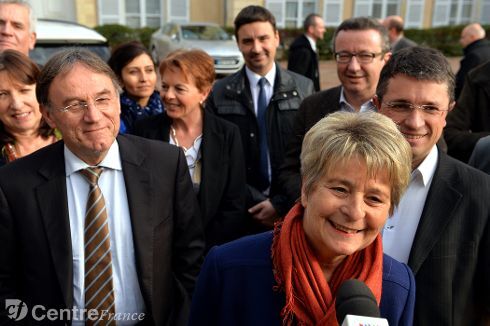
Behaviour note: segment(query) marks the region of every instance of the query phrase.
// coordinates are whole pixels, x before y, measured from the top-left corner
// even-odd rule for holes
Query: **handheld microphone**
[[[361,281],[354,279],[343,281],[337,292],[336,301],[336,315],[339,325],[346,326],[360,325],[379,326],[388,326],[388,323],[386,319],[380,318],[380,312],[375,298],[373,294],[366,284]]]

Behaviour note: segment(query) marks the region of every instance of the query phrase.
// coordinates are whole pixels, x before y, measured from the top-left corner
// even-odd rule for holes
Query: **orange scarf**
[[[335,297],[337,290],[342,282],[349,279],[357,279],[363,281],[372,291],[379,305],[381,296],[383,255],[381,238],[379,234],[374,242],[364,249],[349,256],[336,268],[328,284],[324,276],[321,266],[306,239],[302,224],[303,220],[304,207],[298,202],[289,212],[282,223],[277,223],[275,227],[272,249],[272,255],[276,284],[275,289],[285,291],[286,303],[281,312],[284,325],[298,324],[303,325],[338,325],[336,318],[335,305]]]

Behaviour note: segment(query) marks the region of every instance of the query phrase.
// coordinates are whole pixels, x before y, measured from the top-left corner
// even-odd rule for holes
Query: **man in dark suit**
[[[318,92],[306,98],[302,103],[294,122],[292,136],[290,137],[284,162],[280,169],[278,180],[280,186],[279,191],[287,199],[281,210],[285,214],[300,195],[300,159],[301,145],[305,134],[313,125],[328,114],[337,110],[356,112],[376,110],[371,98],[375,95],[376,87],[381,69],[390,58],[389,43],[386,29],[375,19],[365,17],[350,18],[341,23],[335,32],[333,44],[337,66],[337,73],[342,85],[330,89]]]
[[[240,50],[244,57],[245,65],[241,70],[215,83],[206,104],[206,108],[223,118],[239,126],[244,152],[248,193],[248,212],[251,216],[251,224],[249,229],[251,233],[272,227],[275,220],[282,215],[278,210],[282,207],[284,199],[281,195],[273,196],[278,170],[283,161],[287,140],[293,136],[292,124],[301,103],[304,98],[314,92],[313,83],[305,77],[281,68],[275,61],[275,54],[280,41],[275,19],[271,12],[262,6],[251,5],[242,9],[234,20],[236,41]]]
[[[414,273],[417,285],[415,315],[415,325],[488,325],[490,321],[490,243],[490,203],[487,199],[490,193],[490,177],[446,155],[436,145],[446,123],[446,115],[454,106],[454,76],[450,66],[442,53],[437,50],[419,47],[411,47],[394,54],[382,71],[377,88],[377,95],[374,100],[380,112],[393,119],[411,146],[413,158],[410,184],[399,205],[387,222],[383,230],[383,247],[385,252],[396,259],[409,265]]]
[[[464,57],[460,60],[460,68],[456,75],[456,82],[455,93],[456,99],[458,99],[464,84],[465,77],[469,71],[479,65],[484,63],[490,59],[490,42],[485,38],[486,34],[485,31],[479,23],[473,23],[466,26],[461,33],[460,42],[463,48]]]
[[[463,89],[458,98],[454,110],[450,112],[447,118],[447,125],[444,131],[444,137],[448,146],[448,154],[455,158],[467,163],[477,141],[481,138],[490,135],[490,112],[489,108],[490,102],[490,94],[489,90],[490,84],[490,60],[473,69],[466,76]]]
[[[486,136],[479,139],[475,146],[471,156],[468,162],[468,164],[490,175],[490,136]]]
[[[46,322],[48,318],[55,323],[64,324],[68,320],[86,322],[88,326],[99,319],[104,324],[144,322],[157,325],[186,325],[190,297],[202,258],[204,245],[197,206],[184,155],[177,147],[132,136],[117,136],[120,110],[117,79],[107,65],[95,54],[82,49],[68,49],[54,56],[45,66],[38,80],[36,93],[45,120],[62,133],[63,140],[0,169],[0,322],[22,317],[15,308],[27,306],[28,315],[23,317],[30,323]],[[54,317],[46,316],[48,308],[56,312]],[[9,307],[7,299],[21,300]],[[61,316],[62,309],[71,311]]]
[[[383,24],[388,31],[388,35],[390,40],[392,53],[395,53],[402,49],[407,47],[416,46],[417,44],[413,41],[409,39],[404,36],[404,25],[403,18],[399,16],[388,16],[383,20]]]
[[[323,39],[325,28],[324,22],[321,16],[317,14],[310,14],[305,19],[303,24],[305,33],[296,38],[290,46],[289,48],[288,65],[288,70],[298,73],[312,80],[314,84],[315,91],[320,91],[319,62],[318,50],[316,46],[317,41]]]

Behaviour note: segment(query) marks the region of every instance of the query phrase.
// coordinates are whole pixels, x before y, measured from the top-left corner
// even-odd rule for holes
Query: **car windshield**
[[[182,26],[182,37],[187,40],[207,40],[211,41],[220,40],[232,40],[231,36],[225,31],[221,28],[217,26],[207,26],[203,25],[199,26],[195,25],[193,26]]]
[[[53,54],[62,50],[67,47],[77,46],[78,47],[82,47],[91,51],[97,54],[105,61],[109,60],[110,55],[110,51],[108,45],[104,43],[105,44],[36,44],[35,48],[29,52],[29,57],[36,63],[41,66],[45,65],[48,60]]]

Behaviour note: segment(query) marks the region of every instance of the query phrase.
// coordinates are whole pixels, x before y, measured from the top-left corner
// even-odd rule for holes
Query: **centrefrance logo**
[[[106,310],[86,309],[82,309],[75,307],[68,309],[48,309],[42,305],[34,305],[30,311],[30,317],[36,321],[84,321],[88,320],[95,321],[100,320],[126,322],[134,322],[143,321],[145,317],[145,313],[121,313],[123,312],[112,313]],[[28,306],[22,301],[18,299],[5,299],[5,308],[8,318],[15,321],[20,321],[27,317],[29,310]]]
[[[13,320],[18,321],[19,321],[25,318],[28,312],[28,309],[26,304],[20,300],[16,299],[6,299],[5,302],[5,307],[7,314],[8,317]]]

